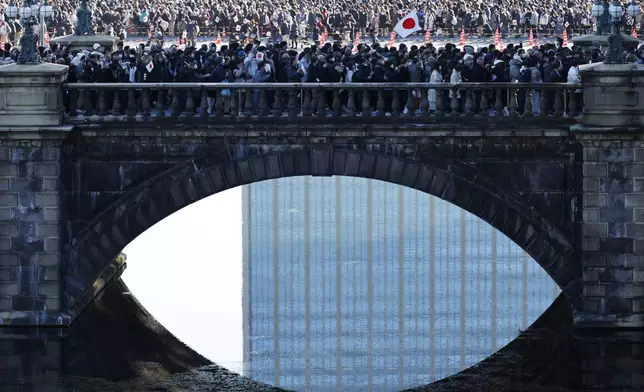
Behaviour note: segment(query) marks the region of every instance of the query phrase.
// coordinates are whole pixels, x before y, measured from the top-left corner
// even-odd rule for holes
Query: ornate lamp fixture
[[[608,52],[605,61],[606,64],[619,64],[623,63],[623,51],[622,47],[623,41],[623,37],[620,30],[622,23],[622,18],[624,10],[618,0],[614,0],[613,4],[609,7],[609,11],[612,23],[612,32],[608,39]],[[627,7],[626,11],[633,20],[640,14],[640,8],[634,1]]]
[[[20,16],[22,25],[24,26],[24,32],[20,40],[20,53],[18,59],[18,64],[36,64],[41,63],[37,48],[37,39],[33,28],[38,22],[38,17],[44,26],[44,18],[53,16],[53,7],[49,5],[46,0],[40,6],[36,4],[31,0],[24,0],[22,7],[17,7],[12,0],[7,8],[5,12],[8,17],[13,18]]]

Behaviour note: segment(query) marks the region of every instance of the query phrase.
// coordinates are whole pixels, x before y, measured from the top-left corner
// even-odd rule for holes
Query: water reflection
[[[559,292],[551,278],[514,243],[483,221],[455,206],[415,190],[383,182],[347,177],[319,178],[296,177],[253,184],[243,189],[244,283],[244,375],[262,382],[298,391],[347,389],[370,391],[389,391],[421,385],[446,377],[479,362],[512,340],[547,308]]]

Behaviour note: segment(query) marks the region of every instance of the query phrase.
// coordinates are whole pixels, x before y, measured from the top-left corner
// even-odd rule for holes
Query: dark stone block
[[[27,296],[19,295],[12,297],[12,306],[15,311],[45,311],[45,302],[46,298],[43,296]]]
[[[599,248],[600,252],[609,253],[633,253],[633,238],[607,238],[605,239],[600,239],[600,243]]]
[[[363,153],[362,158],[360,163],[360,167],[358,172],[358,176],[364,178],[372,178],[374,174],[374,171],[376,163],[376,154]]]
[[[562,190],[565,183],[565,166],[563,162],[549,162],[539,161],[541,162],[528,163],[524,164],[525,172],[527,183],[523,189],[540,190]]]
[[[342,174],[349,176],[357,176],[359,172],[360,167],[361,155],[363,155],[359,152],[353,151],[347,151],[346,156],[346,160],[344,170]]]
[[[376,157],[375,170],[374,168],[373,178],[380,180],[386,180],[392,160],[392,158],[385,156],[379,155]]]
[[[429,193],[438,197],[442,197],[443,193],[444,193],[446,188],[450,181],[451,175],[445,171],[439,170],[435,170]]]
[[[599,221],[603,223],[628,223],[632,222],[633,218],[633,208],[629,207],[603,207],[599,209]]]
[[[612,282],[627,283],[633,281],[633,269],[615,268],[607,268],[601,273],[599,277],[600,281],[605,282]]]
[[[248,184],[253,182],[254,180],[253,172],[252,172],[250,160],[253,159],[254,161],[257,157],[247,158],[243,160],[237,161],[237,171],[239,176],[239,180],[240,184]],[[259,158],[260,162],[261,162],[261,157]],[[180,188],[183,189],[183,186]]]
[[[625,195],[622,193],[607,193],[606,196],[607,203],[607,207],[611,207],[624,208],[625,202]]]
[[[224,177],[223,167],[224,166],[220,165],[208,170],[207,173],[213,186],[213,190],[215,193],[226,189],[227,185],[226,181]]]
[[[633,181],[628,179],[618,179],[600,178],[600,191],[603,193],[627,193],[633,191]]]
[[[296,150],[293,152],[295,168],[295,173],[293,174],[297,176],[306,175],[311,175],[311,152],[309,148],[305,148],[307,149]]]
[[[279,155],[274,153],[265,156],[264,159],[266,166],[266,175],[268,179],[276,178],[280,177],[281,173],[280,165],[279,160]]]
[[[42,151],[40,147],[11,147],[10,158],[11,162],[29,161],[34,162],[39,162],[43,160]]]
[[[622,298],[612,297],[608,297],[605,301],[605,313],[631,313],[631,300]]]
[[[44,219],[44,213],[42,209],[37,207],[31,208],[19,208],[11,208],[11,215],[12,219],[16,221],[27,222],[42,222]],[[33,201],[33,194],[31,198]]]
[[[620,238],[626,235],[625,223],[609,223],[607,229],[607,236],[611,238]]]
[[[421,165],[417,163],[413,162],[407,162],[402,177],[395,179],[395,182],[401,185],[408,187],[413,188],[416,182],[417,177],[419,173]]]
[[[295,175],[295,164],[294,157],[292,152],[286,152],[280,154],[281,165],[282,169],[282,173],[281,173],[283,177],[290,177]],[[337,173],[340,174],[342,173]]]
[[[265,163],[263,158],[261,156],[255,159],[252,159],[250,163],[251,167],[252,174],[254,181],[262,181],[267,179],[267,173],[265,169]]]
[[[44,252],[44,242],[42,239],[34,237],[12,237],[12,249],[17,251],[33,253],[38,252]]]
[[[632,148],[602,148],[598,150],[598,155],[599,161],[608,162],[632,162],[634,159],[634,152]]]
[[[391,166],[390,166],[387,178],[388,182],[392,182],[396,183],[397,179],[402,178],[405,169],[406,161],[401,159],[393,158],[391,162]]]
[[[237,166],[238,166],[236,162],[228,162],[223,165],[223,171],[225,180],[227,187],[225,188],[232,188],[242,184],[242,182],[239,176]]]
[[[11,179],[10,190],[12,192],[16,192],[20,194],[31,192],[38,192],[42,190],[42,178],[28,177],[20,177]],[[25,205],[24,203],[20,205]]]
[[[434,174],[434,169],[428,165],[422,165],[419,172],[414,185],[414,188],[424,192],[430,191],[432,181]]]

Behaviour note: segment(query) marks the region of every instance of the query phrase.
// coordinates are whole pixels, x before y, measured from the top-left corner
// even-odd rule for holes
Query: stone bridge
[[[626,66],[591,67],[583,72],[584,86],[557,84],[393,84],[381,85],[359,84],[64,84],[67,70],[53,64],[0,66],[0,210],[0,325],[27,326],[69,325],[126,265],[117,255],[130,241],[170,214],[205,197],[244,184],[288,176],[353,176],[391,182],[432,194],[458,206],[483,219],[517,243],[551,276],[568,298],[577,327],[641,327],[644,323],[644,154],[641,112],[644,103],[637,100],[643,74]],[[583,87],[583,108],[578,92]]]

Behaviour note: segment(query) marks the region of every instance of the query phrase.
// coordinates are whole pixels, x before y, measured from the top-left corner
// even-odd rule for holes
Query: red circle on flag
[[[402,27],[406,29],[413,29],[415,26],[416,28],[416,23],[414,19],[412,18],[408,18],[404,20],[402,24]]]

